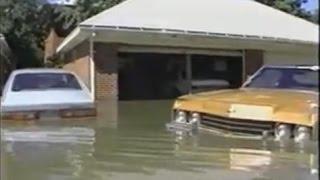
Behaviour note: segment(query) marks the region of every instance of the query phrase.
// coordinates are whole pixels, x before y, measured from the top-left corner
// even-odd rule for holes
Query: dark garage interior
[[[189,67],[186,55],[182,54],[145,53],[119,53],[118,71],[119,79],[118,77],[119,99],[122,100],[144,100],[167,99],[172,99],[191,91],[195,92],[225,88],[236,88],[240,86],[242,82],[242,57],[224,56],[190,55]]]

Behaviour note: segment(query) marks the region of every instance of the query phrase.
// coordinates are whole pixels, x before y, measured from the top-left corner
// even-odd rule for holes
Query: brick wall
[[[95,43],[94,46],[95,77],[95,92],[97,100],[106,99],[118,99],[118,48],[117,44]],[[70,61],[63,68],[73,71],[79,75],[85,83],[86,83],[90,90],[90,74],[89,51],[89,42],[85,41],[66,54],[65,58]],[[244,54],[245,58],[245,62],[244,66],[245,70],[244,75],[247,76],[252,74],[264,64],[263,55],[264,51],[258,50],[245,50]]]
[[[118,99],[118,85],[117,58],[117,46],[113,44],[95,43],[94,46],[94,51],[95,73],[95,94],[97,100],[106,99]],[[90,52],[89,42],[85,41],[66,54],[65,53],[65,57],[67,64],[62,68],[75,72],[84,82],[90,90],[90,62],[89,60]]]
[[[59,37],[56,33],[54,29],[51,29],[50,33],[45,41],[44,54],[44,58],[47,59],[54,55],[56,52],[57,47],[58,47],[63,40],[64,39],[63,37]]]
[[[63,69],[69,70],[74,72],[79,76],[89,89],[90,89],[90,72],[89,53],[89,43],[86,41],[85,41],[66,54],[66,57],[65,57],[67,64],[64,65]]]
[[[117,46],[113,44],[97,43],[94,44],[95,55],[94,53],[95,69],[95,81],[96,98],[99,99],[118,99],[118,65]]]
[[[85,56],[83,57],[78,59],[67,64],[62,68],[68,70],[75,72],[82,80],[89,89],[90,87],[90,77],[89,60],[89,56]]]

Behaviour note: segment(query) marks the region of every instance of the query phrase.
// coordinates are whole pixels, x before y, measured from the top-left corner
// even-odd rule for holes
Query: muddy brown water
[[[272,141],[252,140],[226,138],[206,132],[200,132],[196,134],[187,134],[170,132],[166,130],[165,125],[170,119],[170,108],[173,101],[132,101],[128,102],[100,102],[99,109],[99,115],[96,119],[86,120],[55,121],[51,120],[31,123],[3,122],[1,129],[1,180],[42,180],[65,179],[102,180],[106,179],[121,180],[133,179],[138,180],[152,179],[156,180],[171,179],[200,180],[205,179],[256,180],[277,179],[299,180],[318,179],[318,152],[316,142],[311,142],[302,147],[290,142],[284,146]]]

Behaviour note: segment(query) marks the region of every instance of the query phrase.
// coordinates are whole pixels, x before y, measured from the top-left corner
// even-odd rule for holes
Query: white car
[[[56,117],[61,118],[84,117],[96,116],[96,109],[94,101],[89,91],[85,85],[74,73],[60,69],[22,69],[13,71],[8,79],[3,91],[3,96],[1,100],[1,115],[3,120],[15,119],[16,120],[26,120],[48,118]]]

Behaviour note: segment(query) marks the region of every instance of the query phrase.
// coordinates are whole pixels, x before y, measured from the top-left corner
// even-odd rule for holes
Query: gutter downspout
[[[94,31],[94,26],[92,26],[92,31],[89,42],[90,49],[89,50],[89,59],[90,75],[90,84],[91,96],[94,101],[95,101],[95,96],[96,98],[95,93],[96,95],[95,90],[95,71],[94,54],[94,38],[96,35],[96,33]]]
[[[188,83],[188,93],[191,94],[192,94],[192,65],[191,54],[186,54],[186,76]]]
[[[244,48],[242,51],[242,84],[248,79],[247,76],[246,70],[247,72],[246,66],[246,62],[247,64],[246,59],[246,51]]]

